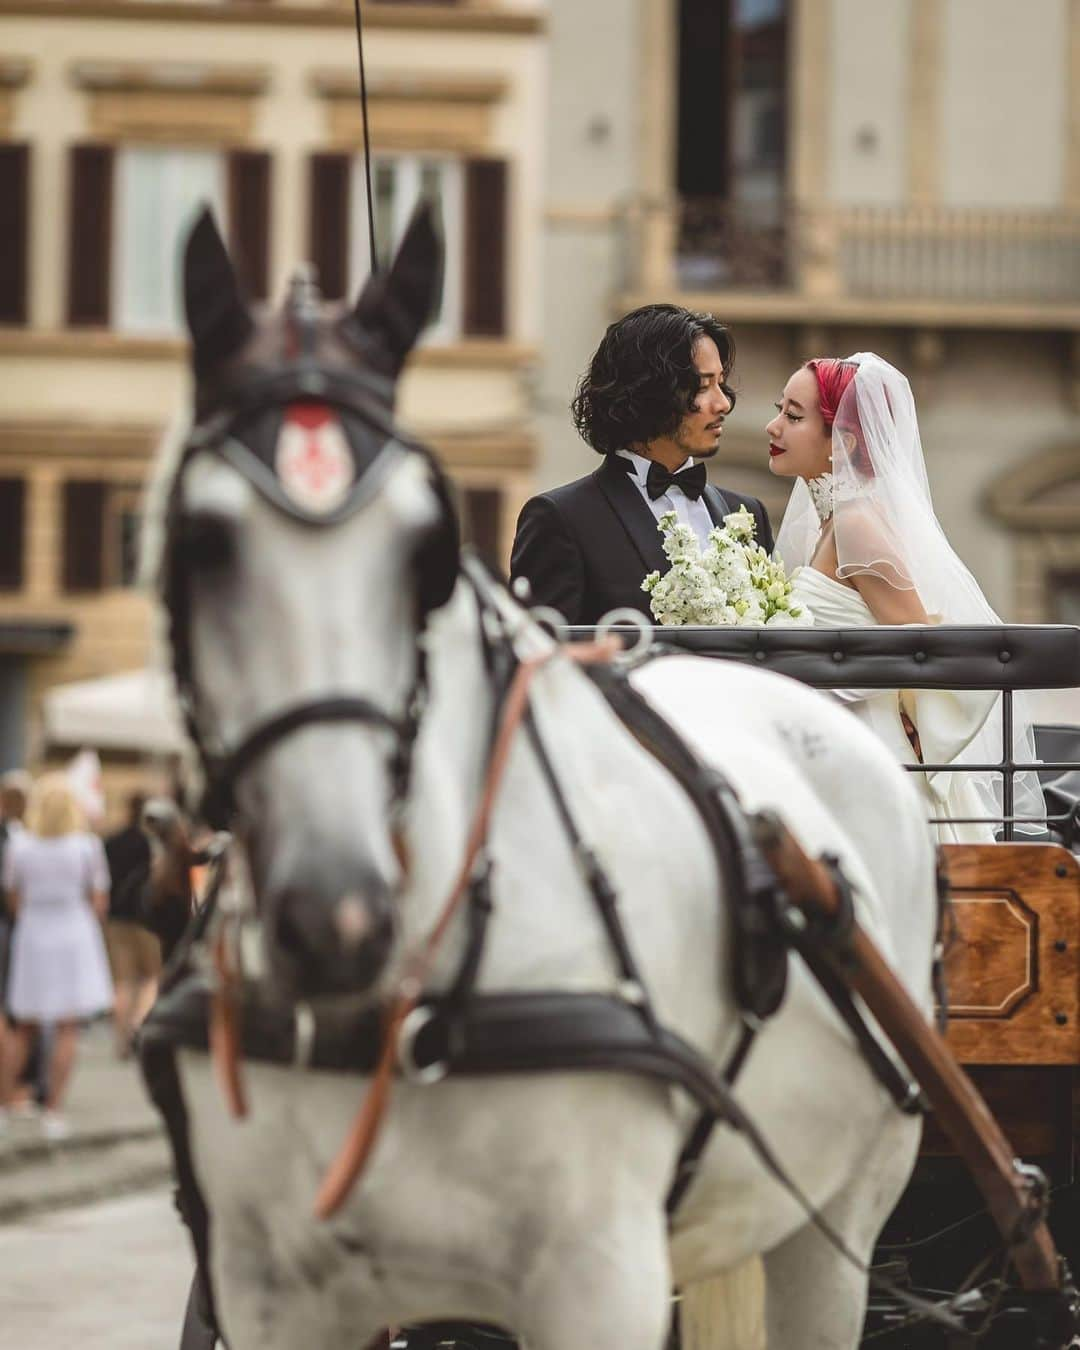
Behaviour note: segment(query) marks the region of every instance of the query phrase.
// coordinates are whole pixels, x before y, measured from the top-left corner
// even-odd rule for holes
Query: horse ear
[[[442,282],[443,247],[435,225],[433,209],[429,202],[423,200],[415,209],[390,269],[369,278],[346,324],[357,331],[374,360],[390,375],[396,377],[420,333],[429,320]]]
[[[254,323],[242,298],[235,273],[209,207],[204,207],[189,234],[185,245],[183,267],[184,300],[187,323],[193,345],[193,365],[197,376],[206,375],[235,353],[249,338],[254,328]]]

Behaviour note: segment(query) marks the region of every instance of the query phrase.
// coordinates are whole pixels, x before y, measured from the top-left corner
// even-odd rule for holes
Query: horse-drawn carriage
[[[1074,1267],[1080,1262],[1080,1190],[1076,1184],[1080,1145],[1080,865],[1073,851],[1080,842],[1080,726],[1035,725],[1041,779],[1047,794],[1047,833],[1036,842],[1016,830],[1008,785],[1017,767],[1008,755],[1000,764],[1006,819],[997,823],[998,843],[943,845],[941,851],[951,898],[944,956],[948,1043],[979,1089],[1021,1159],[1038,1166],[1049,1180],[1051,1225],[1063,1252]],[[667,629],[658,638],[664,645],[779,671],[818,688],[985,689],[1001,691],[1002,744],[1010,745],[1013,695],[1019,691],[1075,688],[1080,677],[1080,628],[1035,625],[981,628],[821,630]],[[876,1261],[893,1277],[928,1290],[956,1290],[994,1244],[993,1226],[964,1166],[931,1115],[927,1120],[916,1173],[880,1239]],[[940,1328],[912,1326],[909,1312],[886,1294],[872,1295],[866,1332],[874,1344],[914,1347],[943,1345]],[[576,638],[591,638],[592,630],[570,630]]]
[[[842,710],[799,685],[990,688],[1010,689],[1074,684],[1080,634],[1009,629],[672,632],[671,641],[797,676],[795,681],[681,654],[619,668],[616,643],[559,644],[475,562],[459,565],[454,515],[438,464],[392,420],[393,384],[429,310],[440,267],[431,222],[419,215],[389,272],[372,279],[353,310],[326,313],[302,276],[280,317],[256,323],[241,300],[221,240],[207,217],[191,236],[184,280],[196,375],[195,423],[166,483],[161,575],[176,674],[204,781],[201,814],[238,839],[144,1034],[144,1063],[169,1125],[196,1246],[235,1350],[352,1350],[384,1326],[455,1315],[517,1327],[532,1350],[562,1350],[578,1340],[651,1350],[664,1340],[671,1280],[693,1286],[764,1255],[770,1350],[857,1344],[872,1242],[907,1179],[918,1142],[919,1082],[981,1157],[990,1206],[1024,1290],[993,1288],[981,1270],[967,1303],[934,1304],[893,1279],[887,1297],[961,1335],[981,1318],[1004,1347],[1014,1311],[1030,1344],[1060,1350],[1079,1325],[1075,1291],[1046,1231],[1039,1179],[1017,1171],[991,1120],[927,1028],[941,899],[923,801],[883,745]],[[1075,1059],[1077,866],[1066,849],[1006,842],[951,856],[961,939],[950,958],[962,1058],[999,1032],[992,1064],[1068,1074]],[[1071,1153],[1071,1119],[1049,1152]],[[856,994],[900,1053],[883,1047]]]

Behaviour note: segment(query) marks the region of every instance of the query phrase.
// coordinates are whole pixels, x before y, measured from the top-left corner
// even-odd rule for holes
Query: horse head
[[[194,420],[168,493],[161,581],[177,683],[206,781],[202,814],[212,826],[231,829],[246,858],[275,985],[290,997],[356,993],[369,989],[385,965],[393,942],[394,896],[402,876],[392,823],[407,782],[424,666],[418,637],[429,612],[449,599],[457,575],[458,533],[444,478],[429,453],[395,428],[394,389],[403,363],[432,309],[442,255],[427,207],[419,208],[388,271],[371,278],[352,308],[322,305],[311,268],[297,271],[280,312],[257,316],[244,303],[225,247],[208,211],[199,218],[186,244],[183,279],[194,372]]]

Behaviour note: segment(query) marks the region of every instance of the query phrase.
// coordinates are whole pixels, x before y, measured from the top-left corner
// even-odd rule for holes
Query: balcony
[[[623,214],[624,299],[634,303],[674,295],[695,308],[721,307],[730,318],[812,322],[883,322],[940,327],[996,326],[1066,331],[1080,328],[1080,212],[1059,210],[1012,211],[939,207],[849,207],[784,205],[699,198],[668,205],[634,203]]]

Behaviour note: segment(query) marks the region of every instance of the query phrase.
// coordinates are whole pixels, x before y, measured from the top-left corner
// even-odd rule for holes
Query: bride
[[[1001,624],[969,570],[951,548],[934,513],[910,385],[902,373],[871,352],[845,359],[812,359],[791,376],[768,426],[770,469],[777,476],[797,478],[777,540],[776,552],[794,581],[794,593],[813,613],[815,626],[826,628],[902,624]],[[837,692],[904,763],[991,763],[1001,760],[1000,695],[994,692],[946,690],[849,690]],[[956,823],[935,826],[941,842],[992,842],[995,830],[989,819],[1002,817],[1000,774],[938,771],[914,774],[926,794],[931,819],[952,818]],[[1045,812],[1036,773],[1016,775],[1015,816],[1034,819],[1028,829],[1043,831]],[[1030,720],[1016,707],[1014,759],[1029,763],[1035,759]]]

